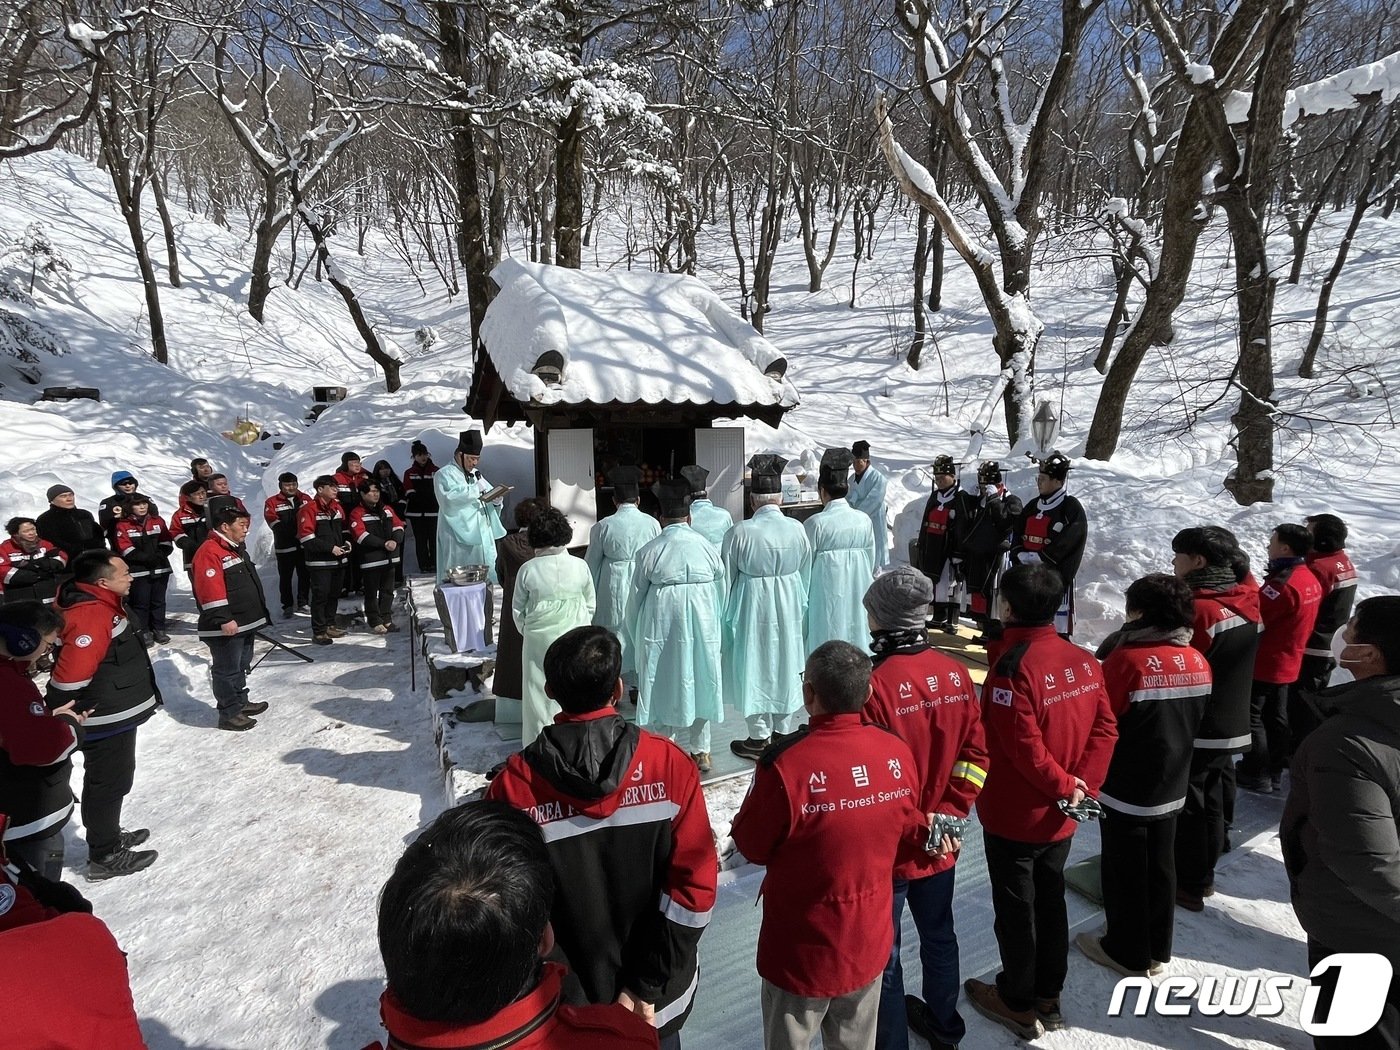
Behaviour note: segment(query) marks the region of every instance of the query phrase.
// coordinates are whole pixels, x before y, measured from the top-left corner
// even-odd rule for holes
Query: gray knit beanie
[[[892,630],[921,629],[925,626],[927,608],[934,596],[933,584],[923,573],[908,565],[900,565],[877,577],[866,591],[863,600],[864,607],[879,629]]]

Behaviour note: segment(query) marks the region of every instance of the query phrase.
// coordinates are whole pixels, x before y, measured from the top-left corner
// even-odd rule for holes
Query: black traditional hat
[[[854,458],[852,451],[843,448],[829,448],[823,454],[819,471],[819,484],[824,487],[832,483],[848,484],[849,474]]]
[[[751,494],[773,494],[781,492],[781,474],[788,461],[781,456],[770,454],[753,455],[748,464],[751,474]]]
[[[955,475],[957,473],[955,461],[950,455],[939,455],[932,460],[932,469],[935,474]]]
[[[607,480],[612,487],[614,500],[618,502],[637,500],[640,495],[640,482],[642,478],[642,471],[635,466],[627,465],[620,465],[612,469],[607,475]]]
[[[1064,481],[1072,465],[1070,459],[1056,450],[1038,462],[1040,472],[1053,479]]]
[[[481,430],[472,430],[460,432],[458,445],[455,451],[460,454],[480,455],[483,448],[483,438]]]
[[[689,483],[692,497],[703,497],[707,492],[707,484],[709,472],[706,468],[694,464],[682,466],[679,470],[680,475]]]
[[[651,490],[659,501],[661,517],[665,519],[678,519],[688,516],[691,499],[689,482],[683,478],[673,478],[656,482]]]
[[[977,475],[978,483],[982,485],[1000,485],[1003,480],[1003,471],[998,461],[985,461],[979,465]]]
[[[854,459],[863,459],[868,460],[870,457],[870,443],[865,440],[859,440],[854,442],[851,448],[851,452]]]

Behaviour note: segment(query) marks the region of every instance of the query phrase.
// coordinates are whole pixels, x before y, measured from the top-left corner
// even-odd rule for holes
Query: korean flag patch
[[[993,688],[992,693],[992,702],[1002,706],[1011,707],[1013,703],[1013,695],[1011,690],[1000,688]]]

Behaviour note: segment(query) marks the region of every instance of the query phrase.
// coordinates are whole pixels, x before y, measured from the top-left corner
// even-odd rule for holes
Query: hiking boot
[[[934,1019],[926,1003],[917,996],[906,994],[905,999],[907,1022],[909,1029],[929,1043],[932,1050],[957,1050],[957,1044],[941,1040],[934,1032]]]
[[[347,632],[343,629],[337,626],[331,626],[326,629],[325,634],[332,639],[340,638],[346,636]]]
[[[121,847],[101,858],[90,860],[86,876],[87,881],[101,881],[110,878],[133,874],[146,868],[153,864],[158,855],[157,851],[137,851]]]
[[[1125,977],[1150,977],[1150,970],[1134,970],[1127,967],[1112,957],[1102,945],[1102,935],[1085,932],[1075,937],[1075,943],[1082,953],[1092,961]]]
[[[692,753],[690,756],[695,762],[700,773],[709,773],[712,769],[712,761],[710,752],[701,752],[697,753]]]
[[[1177,906],[1193,912],[1199,913],[1204,911],[1204,901],[1202,896],[1179,888],[1176,893],[1176,902]]]
[[[171,640],[171,636],[163,630],[157,630],[152,633],[155,642],[159,644],[168,644]]]
[[[149,829],[136,829],[131,831],[121,830],[119,838],[119,849],[127,849],[141,845],[149,839],[150,835]]]
[[[372,632],[379,635],[384,635],[388,633],[388,627],[383,624],[375,624],[371,629]]]
[[[155,640],[153,634],[147,631],[140,631],[139,638],[142,644],[146,648],[152,648],[155,644]]]
[[[735,740],[730,743],[731,752],[738,757],[753,761],[757,761],[770,744],[770,738],[749,738],[744,740]]]
[[[306,601],[298,601],[296,607],[296,611],[302,613],[306,613],[310,611],[309,603]]]
[[[401,631],[401,627],[396,622],[390,621],[385,626],[388,633],[397,633]]]
[[[1271,787],[1274,792],[1282,792],[1282,773],[1272,774],[1271,773],[1270,778]]]
[[[290,619],[294,617],[295,611],[293,606],[288,605],[282,607],[282,615],[283,619]]]
[[[1067,1026],[1060,1009],[1060,1002],[1058,998],[1036,999],[1035,1013],[1046,1032],[1064,1030]]]
[[[970,1002],[977,1011],[989,1019],[1004,1026],[1022,1039],[1031,1040],[1039,1038],[1043,1033],[1042,1025],[1034,1010],[1014,1011],[1002,1000],[998,988],[993,984],[969,978],[963,985]]]
[[[218,729],[223,730],[237,732],[247,731],[254,727],[257,723],[255,719],[241,713],[226,719],[221,718],[218,723]]]
[[[246,702],[239,713],[244,716],[252,716],[259,715],[266,711],[269,706],[268,702]]]
[[[319,645],[328,645],[333,644],[332,639],[328,634],[324,633],[313,634],[312,641],[313,643]]]

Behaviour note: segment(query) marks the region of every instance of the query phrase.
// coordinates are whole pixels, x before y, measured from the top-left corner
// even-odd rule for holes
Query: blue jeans
[[[243,635],[211,637],[203,639],[211,652],[211,683],[220,721],[236,717],[248,701],[247,676],[249,672],[253,653],[254,635],[250,632]]]
[[[920,955],[923,974],[922,996],[933,1019],[935,1035],[944,1042],[956,1044],[965,1036],[965,1024],[957,1009],[960,984],[958,947],[952,909],[955,867],[938,874],[909,881],[895,880],[893,906],[894,940],[890,958],[882,978],[876,1039],[876,1050],[908,1050],[910,1044],[901,959],[901,922],[906,899],[920,939]]]

